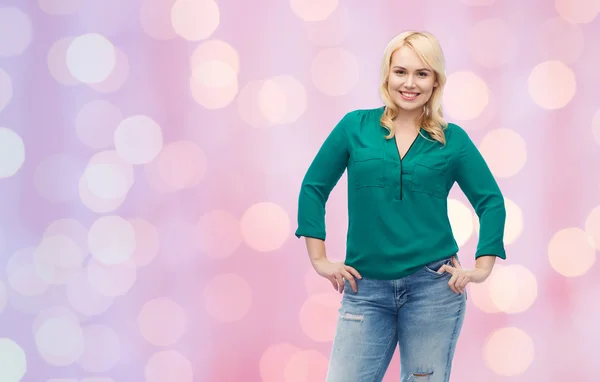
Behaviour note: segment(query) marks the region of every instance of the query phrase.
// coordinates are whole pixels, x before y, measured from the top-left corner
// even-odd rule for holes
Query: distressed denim
[[[451,257],[429,264],[418,271],[401,279],[389,280],[357,279],[358,292],[354,293],[347,280],[345,286],[331,354],[326,382],[381,382],[398,344],[400,349],[401,382],[449,382],[453,357],[464,319],[466,304],[466,294],[456,294],[447,286],[451,275],[447,272],[440,274],[435,272],[444,264],[451,264]]]

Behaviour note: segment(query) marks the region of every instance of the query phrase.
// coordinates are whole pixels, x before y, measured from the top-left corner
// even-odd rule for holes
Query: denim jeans
[[[359,292],[354,293],[347,280],[345,286],[329,363],[326,382],[381,382],[398,344],[400,349],[401,382],[449,382],[452,362],[458,337],[463,323],[466,305],[466,294],[456,294],[447,286],[451,275],[447,272],[440,274],[435,272],[444,264],[451,264],[451,257],[429,264],[411,275],[395,280],[356,279]]]

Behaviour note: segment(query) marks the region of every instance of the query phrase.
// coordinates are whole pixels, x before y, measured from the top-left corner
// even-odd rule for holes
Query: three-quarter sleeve
[[[325,208],[328,197],[347,167],[349,156],[348,142],[346,129],[352,122],[351,115],[347,114],[334,128],[323,143],[309,167],[303,179],[298,199],[297,229],[295,235],[299,238],[303,236],[325,240],[326,235],[325,218]]]
[[[461,127],[453,129],[453,136],[459,146],[458,154],[454,162],[455,180],[473,207],[479,219],[480,230],[478,243],[475,258],[485,255],[493,255],[506,260],[504,244],[504,234],[506,218],[505,202],[500,189],[493,175],[483,157],[469,136]]]

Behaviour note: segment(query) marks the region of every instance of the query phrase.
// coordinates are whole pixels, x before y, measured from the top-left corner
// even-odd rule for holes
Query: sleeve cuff
[[[307,237],[318,239],[325,241],[326,235],[325,233],[319,232],[314,232],[298,229],[295,233],[296,238]]]
[[[499,248],[493,248],[484,249],[486,248],[478,250],[477,251],[475,255],[476,260],[478,257],[485,256],[495,256],[500,258],[504,260],[506,260],[506,253],[504,249],[503,248],[497,249]]]

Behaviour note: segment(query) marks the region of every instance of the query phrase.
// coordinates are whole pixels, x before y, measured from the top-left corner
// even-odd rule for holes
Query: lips
[[[405,92],[399,91],[399,92],[404,100],[411,101],[417,98],[420,94],[421,93],[411,92]]]

